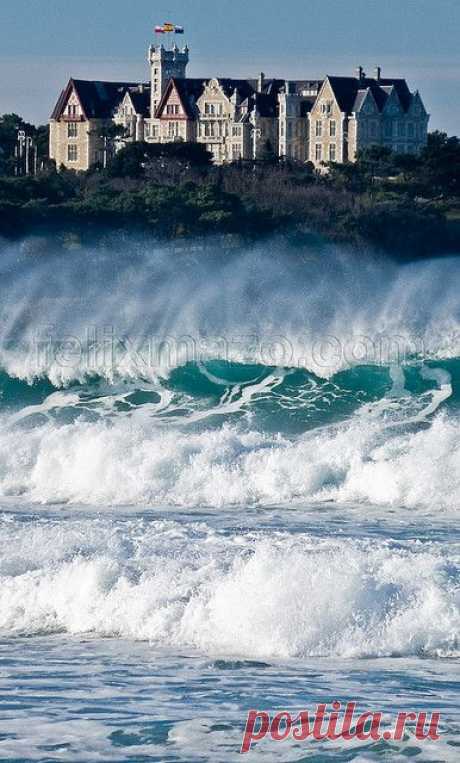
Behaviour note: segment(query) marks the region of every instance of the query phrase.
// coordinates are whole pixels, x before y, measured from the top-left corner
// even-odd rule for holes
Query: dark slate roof
[[[130,97],[134,107],[136,114],[146,117],[150,117],[150,87],[145,86],[141,92],[138,87],[129,90]]]
[[[398,95],[403,109],[407,111],[410,105],[412,97],[406,82],[404,79],[381,79],[379,80],[368,78],[359,79],[355,77],[339,77],[329,76],[328,78],[340,108],[342,112],[350,113],[360,106],[364,99],[365,91],[370,89],[380,111],[382,110],[387,100],[389,91],[394,88]]]
[[[250,108],[256,104],[261,116],[276,116],[277,110],[277,96],[280,90],[285,85],[285,80],[265,80],[262,94],[257,92],[258,80],[251,80],[215,77],[227,98],[231,99],[236,89],[240,102]],[[212,78],[202,78],[198,79],[188,78],[184,79],[178,78],[173,78],[168,85],[157,110],[157,114],[162,110],[168,97],[172,86],[176,87],[187,115],[193,119],[196,115],[195,104],[202,94],[206,85]]]
[[[51,119],[58,119],[64,107],[67,96],[67,92],[68,88],[61,91],[61,92],[55,106],[51,115]]]
[[[339,77],[333,76],[328,78],[338,104],[342,112],[351,112],[355,101],[358,90],[362,88],[362,84],[356,77]]]
[[[195,105],[198,98],[202,95],[207,79],[187,78],[173,78],[168,84],[157,109],[157,115],[161,112],[170,94],[172,87],[176,88],[187,116],[192,119],[196,116],[196,109]]]
[[[278,99],[275,93],[260,93],[256,92],[253,97],[253,101],[258,113],[262,117],[276,117],[278,114]]]
[[[244,100],[254,93],[257,88],[257,81],[246,80],[242,79],[222,78],[216,78],[223,91],[228,98],[230,99],[236,89],[242,101]]]
[[[99,119],[109,118],[127,90],[139,88],[137,83],[93,81],[71,79],[68,84],[66,89],[62,92],[54,110],[51,118],[56,120],[60,116],[68,98],[73,89],[76,91],[85,115],[88,119],[93,118]]]
[[[412,95],[408,87],[406,80],[402,79],[383,79],[383,78],[379,80],[379,84],[381,88],[388,86],[392,86],[395,88],[399,98],[404,110],[407,111],[410,106],[412,98]]]
[[[367,89],[361,89],[363,90],[358,90],[356,96],[352,109],[353,112],[359,111],[366,97],[367,93]]]
[[[351,111],[359,111],[363,104],[368,92],[371,92],[378,109],[382,111],[389,95],[386,93],[385,89],[374,84],[372,84],[357,91],[356,97]]]
[[[301,116],[304,117],[311,111],[316,100],[316,96],[303,96],[300,106],[301,110]]]
[[[285,85],[285,80],[279,79],[265,79],[263,87],[263,93],[270,95],[278,95],[282,89]],[[256,80],[255,89],[257,90],[258,84]]]

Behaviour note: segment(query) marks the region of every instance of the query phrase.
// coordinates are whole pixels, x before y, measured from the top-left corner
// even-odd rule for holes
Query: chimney
[[[380,82],[381,76],[381,68],[380,66],[376,66],[375,69],[375,79],[378,81],[376,82]]]
[[[260,93],[264,92],[263,91],[265,79],[265,75],[262,71],[259,75],[258,79],[257,90]]]
[[[356,70],[358,80],[361,81],[366,77],[364,76],[366,76],[362,66],[358,66]]]

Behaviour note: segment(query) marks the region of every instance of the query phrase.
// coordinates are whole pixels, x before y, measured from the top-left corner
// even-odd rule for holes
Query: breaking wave
[[[0,496],[21,496],[38,503],[128,504],[188,506],[260,505],[309,501],[361,502],[452,510],[460,504],[459,386],[460,380],[458,262],[456,258],[403,265],[334,249],[300,249],[276,240],[262,248],[226,252],[216,246],[199,251],[192,246],[180,252],[138,240],[126,249],[31,254],[26,246],[5,248],[0,265]]]
[[[437,543],[393,543],[344,539],[318,539],[305,534],[294,536],[280,532],[269,538],[260,533],[218,534],[203,523],[184,523],[133,519],[120,523],[99,519],[67,521],[64,533],[61,524],[49,520],[19,529],[16,522],[3,519],[1,533],[8,542],[0,563],[0,633],[4,635],[41,635],[61,632],[141,639],[160,646],[187,647],[214,654],[223,653],[267,658],[272,657],[291,658],[321,655],[353,657],[399,655],[453,656],[458,654],[459,615],[456,600],[459,579],[458,554],[447,555]]]

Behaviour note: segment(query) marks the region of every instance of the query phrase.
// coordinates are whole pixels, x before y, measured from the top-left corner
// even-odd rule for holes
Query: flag
[[[156,26],[154,30],[156,34],[164,34],[165,32],[164,28],[161,26]]]
[[[165,32],[174,32],[175,30],[175,25],[171,23],[165,23],[163,26],[164,33]]]
[[[176,35],[177,34],[184,34],[184,27],[180,26],[176,26],[174,31]]]

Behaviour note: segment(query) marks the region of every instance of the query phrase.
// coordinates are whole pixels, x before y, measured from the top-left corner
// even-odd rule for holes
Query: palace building
[[[383,145],[402,153],[418,153],[426,142],[429,117],[419,93],[410,91],[405,79],[383,77],[380,67],[376,69],[373,77],[368,77],[360,66],[354,77],[326,76],[324,80],[291,80],[268,78],[262,73],[256,79],[210,78],[188,78],[189,47],[151,45],[148,52],[150,79],[149,83],[106,82],[71,79],[59,97],[50,120],[50,155],[58,167],[86,170],[98,163],[105,165],[113,152],[130,142],[139,141],[162,143],[180,141],[204,143],[216,163],[221,164],[240,160],[261,160],[276,156],[304,162],[310,161],[319,169],[328,163],[353,161],[358,150],[371,145]]]

